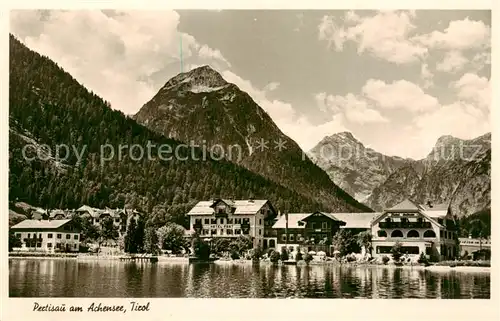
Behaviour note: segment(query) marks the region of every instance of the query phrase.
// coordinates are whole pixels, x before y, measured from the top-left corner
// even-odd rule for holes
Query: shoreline
[[[295,266],[299,267],[312,266],[337,266],[349,268],[386,268],[395,269],[399,268],[404,269],[409,269],[428,270],[434,272],[447,272],[451,271],[462,272],[478,272],[491,273],[491,267],[479,266],[461,266],[439,265],[431,265],[427,266],[421,265],[408,265],[380,264],[352,263],[341,263],[333,261],[327,261],[325,262],[312,262],[308,265],[303,262],[299,262]],[[79,255],[81,256],[69,255],[65,256],[59,255],[49,255],[45,256],[41,255],[26,255],[28,256],[13,255],[9,254],[8,259],[18,260],[22,259],[33,260],[51,259],[62,260],[66,259],[84,261],[121,261],[119,256],[95,256]],[[255,263],[250,260],[218,260],[210,262],[197,262],[202,263],[224,265],[232,264],[237,265],[254,265]],[[178,257],[158,256],[158,260],[157,263],[178,263],[189,264],[189,258],[185,257]],[[267,261],[260,261],[258,265],[272,266],[272,263]],[[275,264],[276,267],[286,266],[286,264],[278,263],[280,264]]]

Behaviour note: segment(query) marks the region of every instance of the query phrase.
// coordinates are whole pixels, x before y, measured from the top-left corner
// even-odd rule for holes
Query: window
[[[312,228],[310,229],[315,229],[315,222],[311,222],[310,227]]]
[[[285,243],[286,239],[286,234],[282,234],[282,238],[281,236],[282,241],[284,241]]]
[[[248,235],[249,234],[249,230],[243,230],[243,234]]]
[[[51,233],[49,233],[48,236],[48,238],[53,238],[53,234]]]
[[[289,237],[289,241],[294,241],[294,234],[290,234]]]
[[[236,218],[235,220],[235,224],[241,224],[241,219],[240,218]]]
[[[39,236],[40,240],[42,238],[42,234],[40,232]]]
[[[74,244],[74,249],[78,248],[77,247],[77,244]]]
[[[212,229],[211,231],[211,235],[216,235],[217,231],[216,229]]]
[[[243,218],[242,222],[246,224],[249,224],[250,223],[250,219],[248,218]]]
[[[407,237],[410,238],[419,238],[420,236],[419,232],[415,230],[411,230],[407,233]]]
[[[262,219],[259,219],[259,225],[262,225]]]
[[[262,231],[263,230],[259,229],[259,235],[262,235]]]
[[[207,218],[205,218],[204,223],[205,224],[210,224],[210,220]]]
[[[408,219],[406,217],[402,217],[401,220],[401,222],[406,223],[408,222]]]
[[[296,239],[298,241],[300,241],[302,237],[301,234],[297,234]]]
[[[326,222],[322,222],[322,227],[323,229],[327,229],[328,227],[328,223]]]
[[[444,231],[442,230],[440,230],[440,237],[443,238],[444,238]]]
[[[211,220],[211,224],[216,224],[217,223],[217,219],[216,218],[212,218]]]
[[[423,220],[420,216],[418,219],[417,217],[417,222],[420,223],[424,222],[423,221]]]
[[[227,224],[233,224],[233,219],[232,218],[228,218],[227,220]]]
[[[224,213],[224,209],[223,208],[219,208],[218,211],[219,214],[223,214]]]
[[[376,249],[376,253],[379,254],[386,254],[391,253],[392,247],[390,246],[377,246]]]
[[[438,221],[439,224],[443,224],[443,219],[439,218]]]
[[[403,235],[402,231],[398,230],[394,230],[391,234],[391,237],[403,237]]]
[[[383,230],[379,230],[377,233],[378,237],[387,237],[387,232]]]
[[[99,223],[99,219],[95,219],[95,223]]]
[[[57,238],[60,239],[62,238],[62,234],[57,234]]]
[[[224,218],[220,218],[220,224],[224,224]]]
[[[423,238],[435,238],[436,236],[435,232],[432,230],[427,230],[428,231],[425,231],[423,236],[425,237]]]
[[[71,235],[70,234],[66,234],[66,239],[70,239],[71,237]]]
[[[428,246],[430,247],[426,247],[426,251],[425,254],[428,255],[432,255],[432,247]]]
[[[195,219],[195,223],[197,224],[201,224],[201,219]]]
[[[78,240],[79,239],[79,235],[77,234],[75,235],[74,236],[74,240]]]
[[[227,235],[232,235],[233,234],[233,230],[231,229],[227,229],[226,232]]]
[[[30,233],[28,233],[27,236],[28,240],[30,237]]]
[[[387,217],[385,220],[385,222],[391,222],[391,218]]]
[[[40,248],[42,244],[43,243],[38,243],[37,242],[36,247]]]
[[[21,238],[21,234],[19,233],[15,233],[15,237],[17,238]]]
[[[52,243],[47,243],[47,247],[50,248],[52,247]]]
[[[120,222],[120,219],[119,218],[115,218],[115,222],[118,223]]]
[[[241,230],[239,229],[235,229],[235,234],[237,235],[241,234]]]

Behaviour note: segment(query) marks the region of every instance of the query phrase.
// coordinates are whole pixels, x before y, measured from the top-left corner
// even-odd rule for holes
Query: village
[[[73,210],[48,210],[32,207],[28,218],[10,227],[9,256],[57,256],[130,260],[145,259],[154,262],[161,260],[184,259],[190,262],[233,261],[249,260],[284,264],[342,262],[355,262],[359,263],[428,265],[433,262],[474,259],[490,259],[491,240],[483,238],[477,239],[459,237],[456,223],[447,205],[429,203],[422,205],[406,200],[381,212],[351,213],[327,213],[323,212],[299,213],[282,213],[274,208],[270,201],[253,199],[241,200],[215,198],[209,201],[200,201],[186,214],[189,219],[189,229],[171,222],[161,227],[147,226],[145,214],[133,209],[98,209],[85,205]]]

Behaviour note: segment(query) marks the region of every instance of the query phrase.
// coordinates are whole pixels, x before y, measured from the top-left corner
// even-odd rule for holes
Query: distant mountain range
[[[373,209],[378,210],[393,206],[406,198],[410,198],[418,202],[446,203],[450,205],[454,214],[462,217],[490,207],[491,197],[491,133],[486,134],[471,140],[463,140],[449,135],[440,137],[427,157],[421,160],[405,159],[398,157],[384,155],[366,147],[349,132],[342,132],[325,138],[308,153],[318,166],[324,169],[334,182]]]

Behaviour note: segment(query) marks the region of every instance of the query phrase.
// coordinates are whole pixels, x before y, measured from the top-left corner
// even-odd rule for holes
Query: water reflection
[[[161,263],[157,264],[108,261],[96,261],[15,259],[9,261],[9,294],[14,297],[204,297],[221,298],[225,297],[244,298],[386,298],[490,298],[490,273],[434,272],[426,270],[379,267],[301,266],[264,266],[245,264],[205,264]]]

